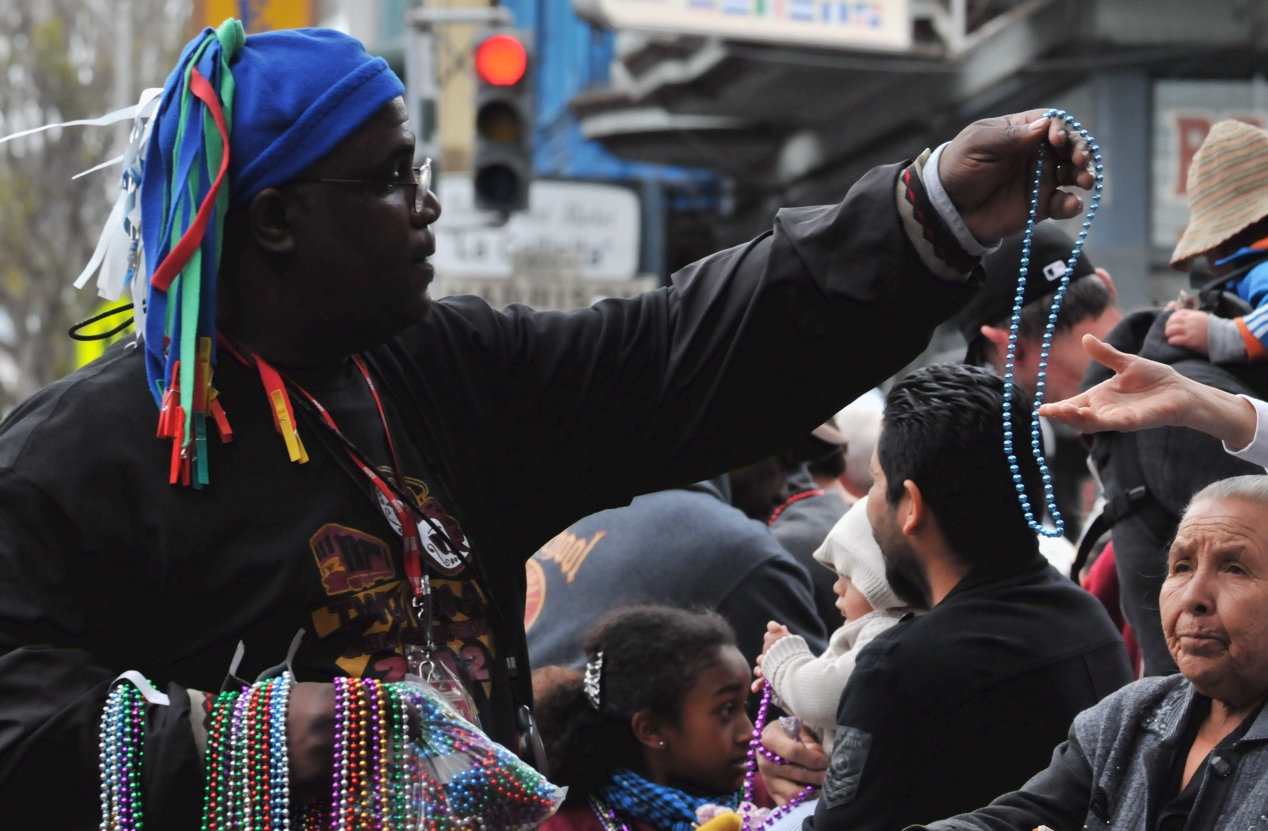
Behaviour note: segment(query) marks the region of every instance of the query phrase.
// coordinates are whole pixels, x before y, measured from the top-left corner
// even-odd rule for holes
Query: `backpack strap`
[[[1142,469],[1136,435],[1132,433],[1119,433],[1116,439],[1114,459],[1120,462],[1117,469],[1121,491],[1107,501],[1102,511],[1087,528],[1080,541],[1070,574],[1071,579],[1079,583],[1079,574],[1086,563],[1095,544],[1119,522],[1135,513],[1148,502],[1152,502],[1160,508],[1170,514],[1149,492]]]
[[[1231,318],[1248,315],[1254,308],[1228,288],[1233,284],[1268,259],[1268,250],[1264,250],[1263,256],[1255,257],[1224,276],[1212,278],[1198,286],[1199,309],[1220,317]]]

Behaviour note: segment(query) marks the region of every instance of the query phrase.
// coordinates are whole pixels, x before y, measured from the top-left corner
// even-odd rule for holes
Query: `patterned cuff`
[[[980,257],[969,254],[961,245],[930,200],[921,173],[931,154],[928,149],[899,175],[896,184],[896,204],[906,233],[921,261],[935,276],[947,282],[964,284],[980,262]]]
[[[800,653],[814,657],[804,638],[798,635],[789,635],[775,642],[766,652],[763,662],[763,675],[773,683],[773,678],[779,674],[779,670],[788,659]]]
[[[941,181],[938,165],[941,155],[949,142],[945,142],[936,148],[922,167],[921,175],[931,202],[942,219],[966,253],[971,256],[980,257],[999,249],[1001,241],[989,247],[981,245],[970,231],[945,190]]]
[[[1250,327],[1245,318],[1239,317],[1232,321],[1237,329],[1246,353],[1247,360],[1258,362],[1268,360],[1268,352],[1260,339]],[[1251,317],[1255,316],[1253,312]]]
[[[774,643],[766,652],[762,664],[763,676],[772,690],[774,700],[777,706],[785,710],[789,709],[787,702],[779,695],[780,679],[780,671],[784,666],[789,658],[801,653],[812,658],[814,657],[803,637],[796,635],[789,635]]]

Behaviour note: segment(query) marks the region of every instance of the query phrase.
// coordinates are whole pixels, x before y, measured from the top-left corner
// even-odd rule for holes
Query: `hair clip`
[[[603,662],[603,651],[598,651],[593,660],[587,663],[584,678],[584,691],[592,707],[597,711],[601,710],[601,678]]]

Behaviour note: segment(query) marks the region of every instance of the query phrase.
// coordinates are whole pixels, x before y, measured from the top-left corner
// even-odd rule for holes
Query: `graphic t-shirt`
[[[405,646],[424,644],[424,629],[413,604],[413,592],[404,570],[399,520],[382,495],[348,459],[348,470],[361,484],[368,500],[375,500],[391,533],[386,535],[383,528],[355,529],[332,523],[322,527],[310,542],[330,603],[312,612],[313,627],[320,642],[310,659],[334,663],[333,673],[398,681],[406,672]],[[436,656],[465,683],[487,727],[494,686],[496,647],[490,621],[489,598],[467,566],[475,555],[458,521],[444,508],[445,497],[388,401],[383,399],[408,492],[422,512],[440,527],[462,556],[455,555],[431,524],[419,521],[418,528],[424,551],[424,566],[432,577],[435,641],[441,648]],[[390,483],[396,478],[380,415],[364,379],[354,369],[332,389],[316,396],[343,433]]]

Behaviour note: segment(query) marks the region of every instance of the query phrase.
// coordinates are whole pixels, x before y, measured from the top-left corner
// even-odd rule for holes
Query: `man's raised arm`
[[[771,231],[746,244],[709,257],[674,274],[672,286],[629,300],[609,300],[570,313],[535,313],[518,306],[499,314],[468,298],[442,301],[411,346],[422,359],[445,356],[485,377],[508,445],[502,452],[520,460],[532,480],[507,484],[541,490],[545,523],[557,530],[584,513],[626,502],[636,494],[714,476],[781,449],[915,358],[926,346],[934,328],[961,308],[973,291],[971,275],[985,246],[1026,227],[1036,154],[1046,138],[1070,164],[1047,164],[1037,216],[1069,217],[1079,210],[1079,199],[1056,188],[1058,184],[1092,185],[1089,150],[1058,123],[1033,112],[975,123],[938,151],[932,165],[924,155],[914,163],[877,168],[861,179],[839,205],[780,210]],[[587,480],[584,504],[558,505],[542,483],[561,476]]]

